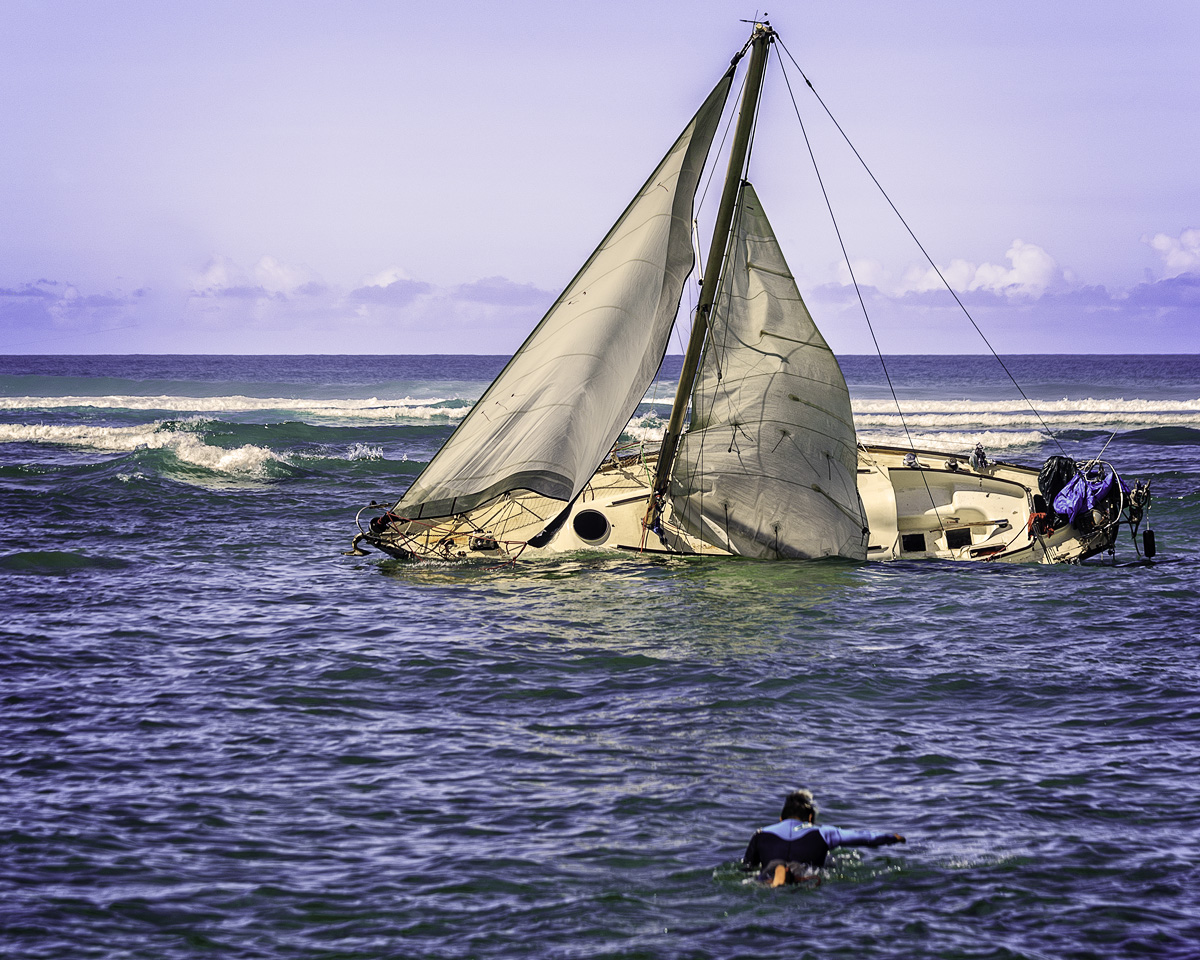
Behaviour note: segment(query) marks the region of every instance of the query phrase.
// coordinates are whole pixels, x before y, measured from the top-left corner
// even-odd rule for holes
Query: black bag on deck
[[[1055,497],[1076,474],[1077,468],[1074,459],[1066,456],[1057,455],[1047,458],[1039,474],[1038,482],[1039,488],[1048,506],[1052,505]]]

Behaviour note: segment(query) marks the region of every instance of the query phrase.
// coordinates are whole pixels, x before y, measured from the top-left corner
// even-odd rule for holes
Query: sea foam
[[[169,452],[180,462],[222,474],[256,478],[265,477],[268,463],[286,462],[284,458],[264,447],[249,444],[234,448],[217,447],[207,443],[185,423],[168,426],[161,422],[135,426],[74,426],[35,424],[0,424],[0,442],[32,442],[119,452],[131,452],[143,449],[157,449]]]
[[[446,398],[414,399],[410,398],[381,400],[375,397],[360,399],[263,398],[236,395],[214,397],[152,396],[121,395],[117,396],[96,396],[22,397],[0,398],[0,410],[38,410],[70,408],[89,408],[105,410],[130,410],[178,413],[232,414],[277,411],[320,420],[337,419],[456,421],[465,415],[470,406],[445,406],[463,401]]]
[[[443,397],[390,399],[368,398],[263,398],[242,396],[198,397],[121,395],[123,396],[0,397],[0,410],[26,410],[74,408],[151,411],[183,414],[226,414],[277,412],[312,421],[347,420],[455,422],[464,418],[473,402]],[[1016,430],[1046,424],[1059,429],[1119,427],[1183,426],[1200,427],[1200,399],[1173,400],[1069,398],[1051,401],[1038,399],[1033,406],[1022,400],[905,400],[901,406],[903,420],[911,427],[934,431],[982,425]],[[853,399],[852,405],[858,429],[897,424],[901,415],[891,399]],[[642,439],[658,439],[653,428],[666,420],[660,412],[648,412],[644,417],[635,417],[625,433]],[[642,403],[657,410],[670,401],[647,397]]]

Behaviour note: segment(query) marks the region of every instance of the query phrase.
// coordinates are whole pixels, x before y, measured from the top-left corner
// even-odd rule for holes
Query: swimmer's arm
[[[897,833],[883,833],[865,830],[843,830],[839,828],[830,826],[822,826],[818,828],[822,837],[831,849],[841,846],[875,847],[906,842],[905,838]]]

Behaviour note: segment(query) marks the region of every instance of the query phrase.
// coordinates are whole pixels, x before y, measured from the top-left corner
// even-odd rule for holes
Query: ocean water
[[[504,362],[492,357],[5,357],[0,371],[0,956],[18,958],[687,958],[714,957],[1096,958],[1200,956],[1200,357],[1009,357],[1006,362],[1058,440],[1051,440],[992,359],[901,356],[888,361],[914,440],[965,454],[979,440],[997,458],[1036,463],[1052,453],[1106,457],[1127,480],[1151,480],[1158,557],[1146,564],[1126,535],[1113,557],[1057,568],[937,563],[751,562],[585,554],[512,567],[434,565],[345,556],[361,506],[402,493]],[[776,820],[783,795],[798,784],[815,790],[823,823],[901,831],[907,845],[835,852],[819,886],[768,891],[736,867],[752,830]],[[905,436],[875,358],[845,359],[861,435],[883,441]],[[630,438],[654,438],[672,394],[670,364],[629,427]]]

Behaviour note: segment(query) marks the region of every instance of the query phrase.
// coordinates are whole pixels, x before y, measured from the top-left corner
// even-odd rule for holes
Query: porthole
[[[590,509],[580,511],[574,516],[572,524],[575,532],[580,539],[591,544],[601,544],[608,538],[611,528],[608,520],[601,512]]]

